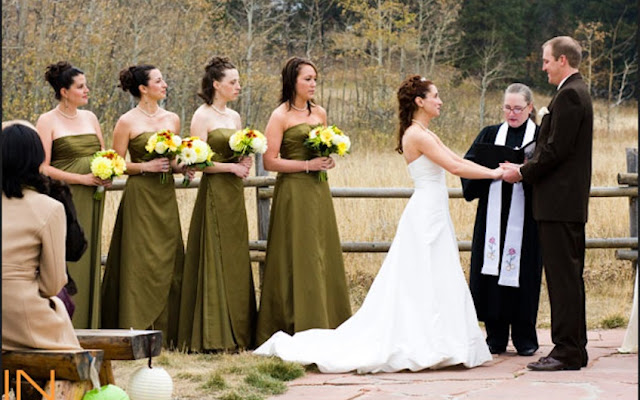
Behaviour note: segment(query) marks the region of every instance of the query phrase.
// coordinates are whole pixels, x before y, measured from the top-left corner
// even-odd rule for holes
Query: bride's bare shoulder
[[[431,143],[437,140],[437,136],[433,132],[425,130],[415,126],[410,126],[405,132],[403,142],[407,143],[426,144]]]

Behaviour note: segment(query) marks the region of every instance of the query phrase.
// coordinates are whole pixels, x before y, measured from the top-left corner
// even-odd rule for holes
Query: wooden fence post
[[[629,197],[630,215],[630,237],[638,237],[638,197]],[[627,168],[627,172],[632,173],[638,173],[638,149],[634,148],[626,148]]]
[[[270,215],[270,198],[261,198],[260,194],[261,186],[256,186],[256,200],[257,212],[258,234],[258,240],[267,240]],[[262,154],[255,153],[255,164],[256,176],[267,176],[268,172],[264,168]],[[259,261],[259,288],[262,289],[262,285],[264,272],[264,261]]]
[[[629,205],[630,227],[630,237],[638,238],[638,197],[629,197]],[[626,148],[627,168],[627,172],[632,173],[638,173],[638,148]],[[632,263],[636,270],[638,266],[638,259],[636,258],[635,262]],[[636,248],[636,253],[637,255],[638,248]]]

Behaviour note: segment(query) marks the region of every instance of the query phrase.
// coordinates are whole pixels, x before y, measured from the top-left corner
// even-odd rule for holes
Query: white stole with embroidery
[[[502,180],[494,180],[490,185],[487,207],[484,255],[484,261],[481,273],[487,275],[499,276],[498,284],[504,286],[519,287],[519,278],[524,219],[524,208],[525,200],[523,187],[521,182],[513,184],[513,189],[502,256],[502,262],[498,271],[500,256],[499,246],[501,239]],[[499,128],[494,144],[505,146],[509,125],[505,121]],[[535,131],[535,124],[528,118],[523,142],[518,148],[534,139]]]

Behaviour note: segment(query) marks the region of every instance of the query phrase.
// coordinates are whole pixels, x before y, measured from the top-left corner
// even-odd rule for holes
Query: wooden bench
[[[117,329],[76,329],[75,332],[82,347],[86,348],[99,349],[103,351],[103,361],[100,370],[100,381],[102,386],[109,383],[115,384],[112,368],[111,360],[134,360],[147,358],[160,355],[162,348],[162,332],[158,330],[139,330]]]
[[[55,371],[55,400],[80,400],[86,391],[92,389],[90,378],[90,368],[92,360],[95,360],[95,368],[100,369],[103,362],[103,351],[94,349],[76,350],[28,350],[23,350],[2,352],[2,365],[12,382],[17,376],[17,371],[21,370],[39,386],[50,394],[50,385],[45,383],[51,379],[51,370]],[[25,376],[21,374],[21,388],[15,387],[16,392],[20,390],[22,399],[29,398],[37,398],[38,393],[27,380]],[[44,400],[52,397],[43,396]],[[30,395],[25,396],[26,392]]]

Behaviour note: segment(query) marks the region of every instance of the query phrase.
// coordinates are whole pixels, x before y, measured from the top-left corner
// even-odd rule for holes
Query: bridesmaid
[[[67,62],[63,61],[47,66],[45,77],[55,91],[55,98],[60,102],[55,108],[41,115],[38,119],[36,127],[45,151],[45,159],[42,172],[52,178],[66,182],[70,187],[79,222],[83,229],[88,243],[87,249],[80,260],[68,263],[69,274],[76,283],[77,293],[74,297],[76,307],[72,321],[75,328],[98,328],[100,320],[101,225],[104,205],[104,201],[92,198],[97,186],[110,186],[111,182],[99,179],[90,172],[90,165],[93,153],[104,148],[104,142],[98,119],[91,111],[78,109],[87,104],[89,91],[84,73]]]
[[[236,100],[240,92],[239,73],[227,58],[213,57],[206,66],[200,94],[205,103],[195,111],[191,124],[191,136],[196,136],[207,142],[215,153],[213,166],[204,170],[193,212],[189,231],[183,278],[178,343],[192,351],[224,350],[252,348],[256,314],[256,302],[249,255],[247,219],[242,178],[248,176],[252,158],[244,157],[238,160],[229,146],[229,137],[242,128],[240,115],[234,110],[227,108],[227,102]]]
[[[176,163],[165,158],[157,158],[150,161],[143,161],[146,142],[153,133],[167,129],[177,134],[180,132],[180,121],[177,115],[159,107],[158,102],[166,97],[167,86],[159,69],[150,65],[139,65],[126,68],[120,72],[121,87],[139,100],[137,106],[122,115],[117,122],[113,132],[114,148],[123,158],[129,150],[130,156],[126,171],[128,177],[118,212],[109,251],[102,288],[102,328],[161,329],[166,346],[176,343],[180,289],[184,252],[173,176],[169,174],[166,184],[161,183],[160,173],[169,173]]]
[[[302,144],[313,126],[326,125],[326,111],[312,101],[316,86],[317,70],[311,61],[295,57],[288,60],[282,71],[282,93],[279,106],[272,112],[265,132],[269,146],[264,156],[264,169],[278,172],[272,203],[264,278],[256,336],[257,344],[261,344],[279,329],[290,334],[312,328],[335,328],[351,315],[340,241],[332,200],[328,183],[319,181],[317,171],[331,169],[336,165],[332,157],[316,157]]]

